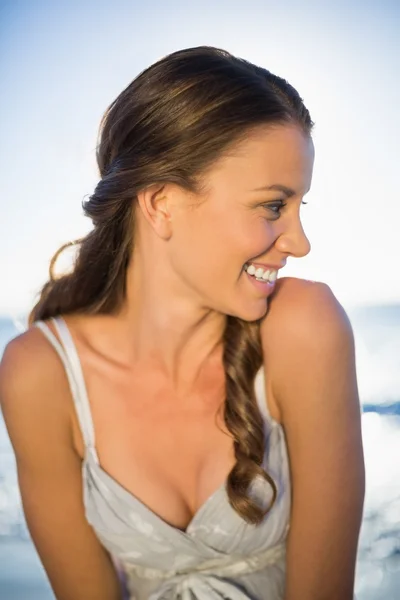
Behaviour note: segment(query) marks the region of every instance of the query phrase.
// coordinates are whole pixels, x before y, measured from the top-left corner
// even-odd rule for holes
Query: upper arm
[[[268,316],[263,325],[262,336],[274,396],[280,409],[282,423],[287,440],[292,481],[292,511],[287,553],[287,575],[286,600],[349,600],[353,598],[354,578],[359,532],[361,524],[365,489],[365,479],[361,429],[361,414],[356,375],[354,337],[350,322],[343,308],[326,284],[290,278],[282,281],[276,297],[271,301]]]
[[[116,571],[110,557],[101,545],[85,518],[83,503],[81,461],[73,447],[70,423],[70,399],[64,371],[54,351],[39,331],[32,329],[10,342],[5,351],[0,366],[0,401],[4,418],[16,459],[18,479],[24,512],[29,531],[57,599],[62,600],[116,600],[121,598],[121,590]]]

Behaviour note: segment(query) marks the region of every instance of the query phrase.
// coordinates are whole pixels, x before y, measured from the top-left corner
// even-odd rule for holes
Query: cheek
[[[273,241],[273,233],[270,224],[262,215],[245,213],[236,214],[232,211],[217,214],[198,214],[194,212],[180,230],[174,245],[175,263],[181,273],[193,280],[194,276],[205,285],[215,285],[219,282],[233,282],[241,275],[241,271],[246,261],[259,256],[266,252]]]
[[[272,227],[266,219],[258,215],[241,215],[216,221],[214,226],[202,232],[203,239],[206,249],[207,255],[211,256],[210,260],[214,263],[212,268],[213,272],[220,270],[222,278],[231,277],[236,277],[246,262],[250,259],[260,256],[268,250],[274,239]]]
[[[244,263],[248,260],[259,256],[266,252],[273,242],[274,239],[273,230],[270,223],[266,219],[259,215],[252,215],[252,218],[248,218],[246,222],[242,222],[237,229],[236,241],[238,249],[242,256]]]
[[[229,286],[236,280],[244,263],[243,258],[242,240],[233,232],[229,221],[222,223],[214,221],[212,225],[208,222],[205,224],[200,221],[195,228],[191,230],[189,235],[185,235],[185,239],[180,240],[179,248],[175,247],[175,255],[180,266],[180,272],[190,284],[208,296],[212,296],[223,286]]]
[[[225,245],[221,237],[219,228],[209,222],[205,223],[199,218],[196,223],[194,219],[190,221],[189,226],[183,226],[173,240],[171,259],[172,259],[175,270],[187,281],[196,287],[204,285],[208,281],[215,280],[218,275],[217,271],[221,264],[221,253],[223,253]]]

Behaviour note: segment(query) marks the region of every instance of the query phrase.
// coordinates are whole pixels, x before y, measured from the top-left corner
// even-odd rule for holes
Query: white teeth
[[[276,281],[278,275],[277,271],[273,271],[270,276],[269,279],[271,281]]]
[[[246,264],[245,269],[249,275],[253,276],[259,281],[266,282],[264,281],[274,282],[277,278],[277,271],[270,269],[265,270],[261,267],[257,268],[251,264]]]

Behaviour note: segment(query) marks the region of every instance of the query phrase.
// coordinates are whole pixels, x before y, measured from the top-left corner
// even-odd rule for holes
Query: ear
[[[137,195],[139,205],[143,215],[147,222],[153,229],[157,235],[163,239],[169,239],[172,232],[172,189],[168,184],[162,183],[158,183],[150,186],[140,191]]]

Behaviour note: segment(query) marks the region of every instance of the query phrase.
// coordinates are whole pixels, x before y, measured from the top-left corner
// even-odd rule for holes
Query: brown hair
[[[314,124],[297,91],[284,79],[224,50],[208,46],[200,46],[181,50],[164,57],[140,73],[109,106],[101,121],[96,154],[100,178],[92,195],[83,202],[84,214],[91,218],[94,227],[85,237],[61,247],[50,262],[50,280],[42,288],[39,299],[29,315],[29,323],[61,314],[76,313],[113,313],[120,307],[125,297],[127,267],[133,251],[134,223],[134,200],[141,189],[158,182],[172,182],[195,194],[202,193],[202,178],[210,166],[252,130],[262,125],[296,124],[309,136]],[[233,436],[236,462],[228,476],[227,491],[231,507],[249,523],[259,524],[275,501],[277,492],[275,483],[262,466],[265,451],[264,424],[256,403],[254,385],[255,376],[263,362],[260,335],[260,321],[250,322],[228,315],[224,338],[224,365],[226,377],[225,423]],[[269,508],[259,506],[249,493],[249,486],[259,475],[272,485],[273,496]],[[54,265],[61,252],[72,244],[77,244],[78,250],[72,271],[60,277],[54,276]]]

